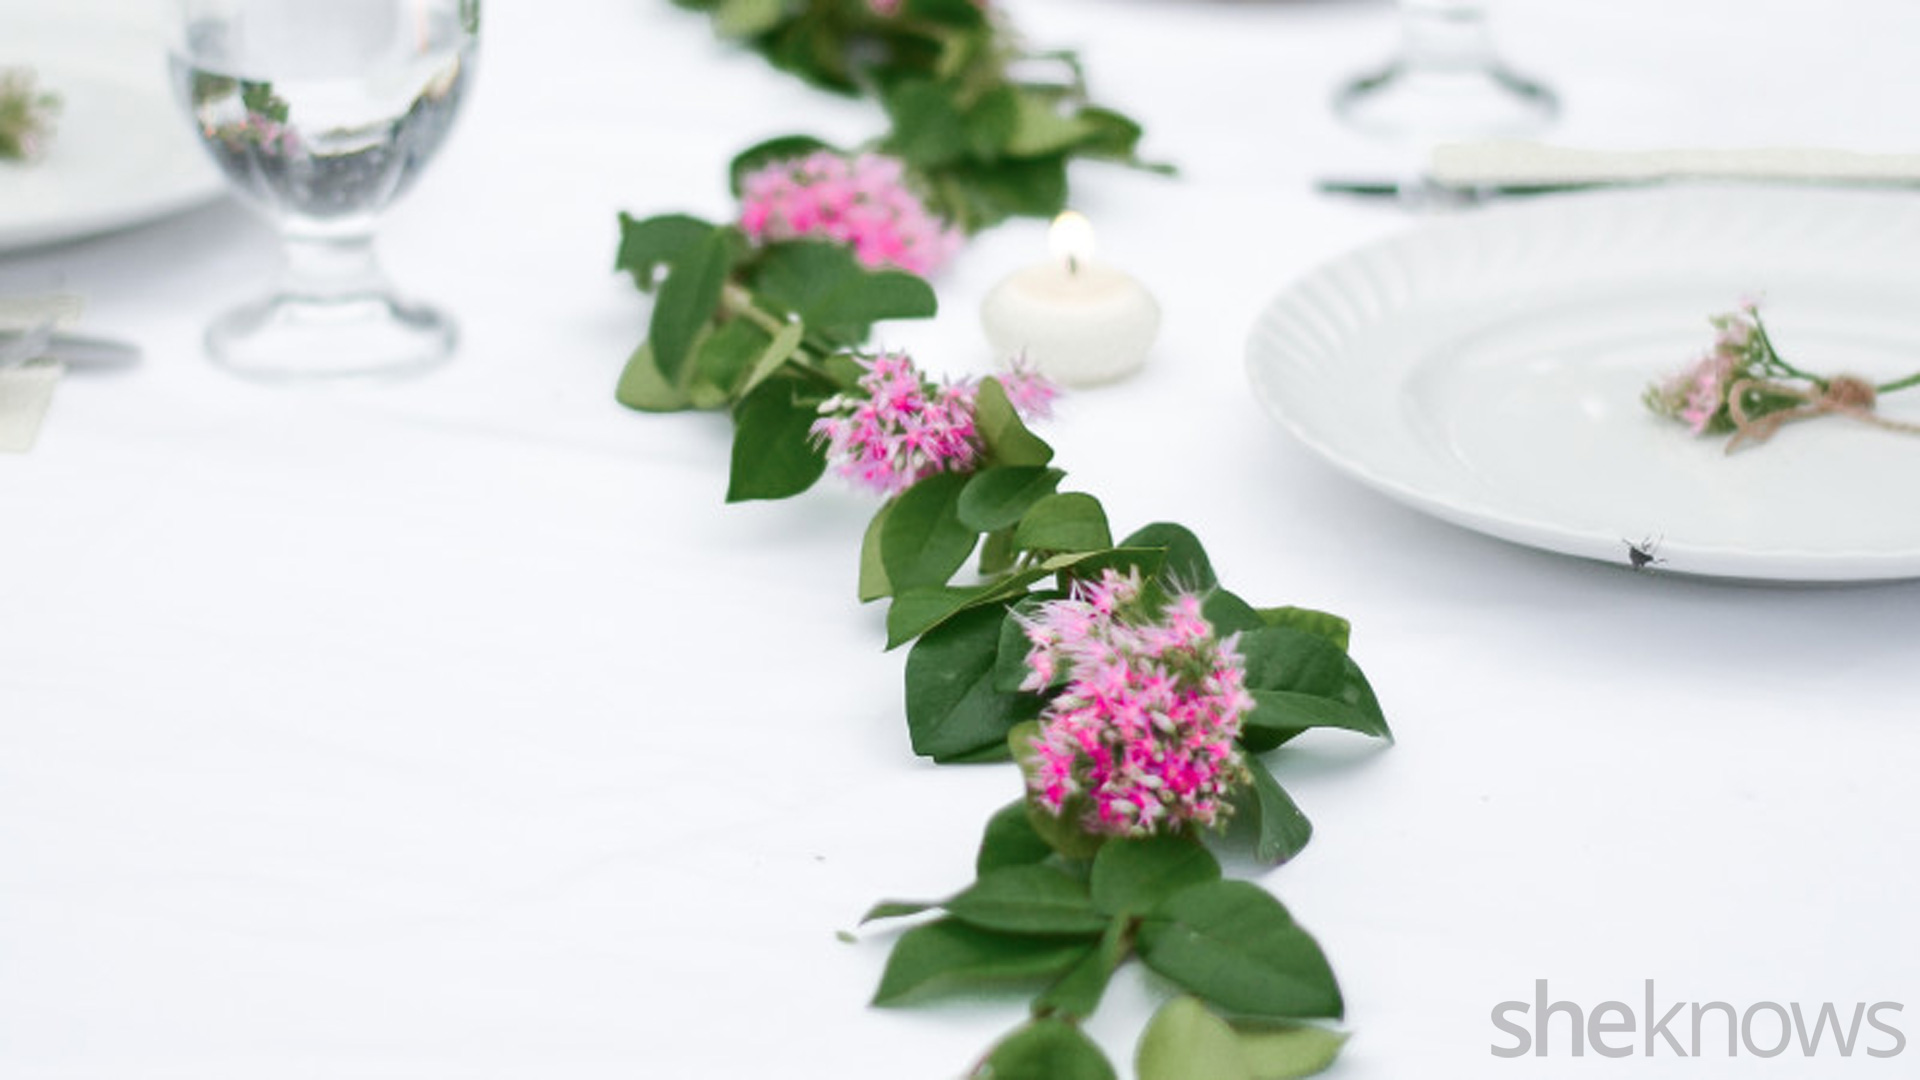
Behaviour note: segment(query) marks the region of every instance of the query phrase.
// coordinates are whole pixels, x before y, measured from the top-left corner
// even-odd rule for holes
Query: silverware
[[[128,367],[140,359],[142,353],[136,345],[111,339],[52,331],[52,322],[46,322],[25,331],[0,332],[0,368],[16,366],[32,360],[47,359],[90,368]]]
[[[11,368],[44,355],[53,336],[53,320],[47,319],[24,331],[0,336],[0,369]]]
[[[1892,190],[1920,190],[1920,180],[1875,178],[1790,179],[1773,177],[1693,176],[1644,177],[1545,182],[1448,183],[1423,174],[1402,180],[1384,177],[1366,178],[1320,178],[1315,185],[1320,192],[1367,198],[1395,199],[1412,206],[1471,206],[1498,198],[1523,197],[1588,190],[1638,188],[1688,182],[1743,183],[1771,186]]]

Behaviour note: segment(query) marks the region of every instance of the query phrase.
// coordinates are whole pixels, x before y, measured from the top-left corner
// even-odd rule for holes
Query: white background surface
[[[967,880],[979,825],[1018,785],[1007,768],[938,769],[910,757],[900,714],[900,656],[880,653],[881,614],[853,602],[854,555],[869,504],[831,485],[790,504],[724,508],[725,421],[626,413],[611,390],[647,310],[610,267],[617,209],[725,214],[724,161],[753,140],[796,129],[850,141],[879,130],[870,106],[822,98],[711,42],[704,21],[653,0],[491,4],[477,89],[460,130],[383,235],[395,277],[457,312],[466,336],[456,364],[419,384],[348,393],[265,390],[228,380],[199,355],[199,328],[273,270],[272,238],[231,203],[77,246],[0,259],[0,271],[60,272],[91,299],[86,329],[139,340],[148,356],[134,373],[69,377],[32,455],[0,459],[0,1074],[9,1080],[303,1078],[953,1077],[1022,1014],[1012,999],[868,1011],[887,940],[836,941],[874,898],[944,894]],[[1381,4],[1135,0],[1006,0],[1036,43],[1081,47],[1100,96],[1148,121],[1150,151],[1181,163],[1177,183],[1090,166],[1074,179],[1107,253],[1158,291],[1166,327],[1149,369],[1125,386],[1071,398],[1045,433],[1122,529],[1170,517],[1197,529],[1227,584],[1249,599],[1338,610],[1402,740],[1384,753],[1353,739],[1315,738],[1271,761],[1319,830],[1302,858],[1263,879],[1322,940],[1343,980],[1357,1037],[1335,1075],[1347,1080],[1441,1077],[1906,1076],[1910,1059],[1494,1059],[1488,1009],[1550,978],[1554,998],[1633,1001],[1652,977],[1665,1000],[1920,1002],[1912,692],[1920,586],[1790,589],[1706,584],[1533,553],[1432,521],[1343,480],[1278,431],[1253,405],[1241,372],[1244,334],[1259,304],[1324,258],[1411,223],[1401,210],[1312,196],[1308,180],[1364,161],[1325,113],[1328,88],[1390,47],[1391,9]],[[1623,2],[1501,5],[1502,41],[1569,100],[1563,138],[1597,144],[1799,142],[1902,149],[1920,77],[1913,6]],[[1040,223],[982,237],[939,282],[943,315],[887,335],[944,371],[987,368],[973,309],[991,283],[1044,250]],[[1126,978],[1092,1026],[1120,1062],[1160,988]]]

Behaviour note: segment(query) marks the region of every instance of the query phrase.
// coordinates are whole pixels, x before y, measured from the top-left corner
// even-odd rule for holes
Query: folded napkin
[[[1680,179],[1741,179],[1789,182],[1857,184],[1920,184],[1920,154],[1882,154],[1811,148],[1701,149],[1614,151],[1568,148],[1521,140],[1442,144],[1433,149],[1429,172],[1435,181],[1450,186],[1477,186],[1633,183]]]

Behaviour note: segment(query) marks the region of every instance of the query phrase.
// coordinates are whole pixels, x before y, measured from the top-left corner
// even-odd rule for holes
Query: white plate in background
[[[1920,577],[1920,439],[1835,417],[1792,423],[1765,445],[1726,455],[1723,438],[1698,438],[1640,405],[1642,387],[1699,357],[1713,340],[1706,318],[1753,294],[1781,352],[1801,368],[1830,374],[1847,371],[1885,380],[1920,368],[1920,193],[1702,185],[1557,196],[1441,218],[1333,261],[1286,290],[1261,313],[1249,341],[1249,374],[1256,397],[1286,428],[1339,469],[1410,506],[1490,535],[1547,550],[1627,564],[1628,544],[1655,538],[1660,571],[1763,580],[1830,581]],[[1920,422],[1920,388],[1881,401],[1889,417]]]

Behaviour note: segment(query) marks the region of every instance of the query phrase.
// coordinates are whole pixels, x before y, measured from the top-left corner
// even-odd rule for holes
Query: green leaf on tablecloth
[[[985,585],[966,587],[948,586],[897,591],[887,616],[888,650],[904,644],[952,618],[960,612],[990,604],[1002,604],[1023,595],[1031,585],[1053,571],[1042,567],[1022,570]]]
[[[736,406],[733,413],[735,427],[727,502],[787,498],[809,489],[825,471],[826,459],[809,434],[818,413],[814,403],[799,397],[800,386],[792,379],[774,379],[763,384]]]
[[[1120,547],[1164,548],[1166,554],[1159,576],[1175,588],[1203,593],[1217,586],[1218,582],[1207,555],[1200,541],[1189,529],[1176,523],[1160,522],[1143,527],[1122,540]]]
[[[1096,1011],[1113,974],[1125,960],[1131,947],[1133,925],[1128,919],[1114,919],[1109,922],[1097,948],[1064,974],[1033,1002],[1035,1016],[1053,1015],[1084,1020]]]
[[[847,247],[824,241],[796,240],[767,245],[750,273],[750,286],[759,299],[797,315],[811,333],[840,348],[860,347],[871,334],[872,323],[887,319],[922,318],[934,316],[938,305],[931,287],[920,277],[899,270],[866,270]]]
[[[1238,1037],[1226,1021],[1209,1011],[1199,999],[1182,995],[1167,1002],[1155,1014],[1142,1033],[1136,1052],[1136,1072],[1139,1080],[1257,1080]]]
[[[1026,803],[1029,821],[1036,833],[1058,853],[1069,859],[1092,859],[1106,841],[1106,837],[1089,833],[1079,824],[1088,809],[1083,795],[1068,799],[1060,814],[1053,814],[1030,799]],[[1032,743],[1040,731],[1038,722],[1029,721],[1014,725],[1006,737],[1009,753],[1020,769],[1024,785],[1031,791],[1038,764]]]
[[[955,89],[933,81],[914,80],[901,82],[884,90],[882,103],[891,121],[892,131],[880,148],[919,169],[937,169],[960,160],[969,150],[967,121],[955,97]]]
[[[661,373],[670,380],[679,380],[698,334],[712,322],[728,275],[745,249],[745,238],[735,229],[729,227],[713,229],[707,236],[675,259],[666,278],[660,285],[647,339]]]
[[[1053,217],[1066,208],[1067,194],[1066,153],[1018,160],[1011,158],[989,163],[967,162],[943,168],[933,184],[944,210],[957,219],[968,232],[976,232],[1012,217]]]
[[[736,155],[729,165],[730,190],[737,197],[744,194],[743,180],[747,175],[771,163],[802,158],[822,149],[838,153],[836,148],[814,137],[803,135],[785,135],[763,141]]]
[[[1257,705],[1243,720],[1242,743],[1256,752],[1272,749],[1312,727],[1337,727],[1381,738],[1391,738],[1391,733],[1375,695],[1357,664],[1332,640],[1317,633],[1286,626],[1271,626],[1241,635],[1239,647],[1246,664],[1246,684]]]
[[[983,161],[992,161],[1006,156],[1008,147],[1015,137],[1020,114],[1019,91],[1011,85],[1002,85],[983,94],[966,113],[963,124],[967,153],[970,157]]]
[[[1017,561],[1020,553],[1014,543],[1012,527],[989,532],[982,538],[977,572],[983,577],[995,577],[1013,568]]]
[[[912,916],[940,907],[939,901],[906,901],[888,900],[876,903],[860,919],[861,924],[888,919]]]
[[[1255,1080],[1297,1080],[1324,1072],[1336,1061],[1348,1038],[1349,1034],[1310,1024],[1277,1024],[1261,1025],[1238,1023],[1232,1025]]]
[[[960,496],[957,508],[960,520],[975,531],[986,533],[1014,526],[1037,501],[1053,493],[1065,475],[1062,470],[1033,465],[989,467],[974,473]]]
[[[685,389],[670,382],[661,374],[653,361],[651,349],[643,343],[630,357],[617,385],[616,398],[621,404],[637,410],[653,412],[670,412],[681,411],[692,407],[691,397]]]
[[[1116,1080],[1116,1074],[1097,1045],[1070,1023],[1059,1019],[1047,1018],[1032,1021],[995,1046],[969,1076],[969,1080]]]
[[[748,38],[767,32],[779,24],[785,13],[785,0],[721,0],[714,12],[715,28],[723,36],[733,38]]]
[[[1001,383],[995,378],[982,379],[976,392],[975,413],[976,425],[986,449],[989,463],[996,466],[1045,466],[1051,461],[1054,452],[1050,446],[1027,429],[1009,400]]]
[[[1015,114],[1010,137],[1001,147],[1008,156],[1023,158],[1043,157],[1069,151],[1102,132],[1100,122],[1085,117],[1079,109],[1062,110],[1054,99],[1031,92],[1025,92],[1014,95]]]
[[[912,485],[895,500],[882,528],[880,548],[887,580],[896,591],[946,584],[967,561],[977,541],[977,531],[961,523],[958,514],[959,497],[971,478],[967,474],[950,472],[931,475]]]
[[[743,382],[748,372],[770,343],[769,335],[748,321],[735,319],[722,324],[695,345],[689,390],[694,406],[705,409],[718,408],[732,399],[734,388]]]
[[[1237,595],[1225,589],[1215,588],[1206,593],[1202,602],[1202,614],[1219,636],[1259,629],[1267,625],[1262,619],[1259,612]]]
[[[614,268],[630,273],[638,288],[645,292],[653,292],[658,282],[659,268],[673,266],[709,239],[719,227],[685,214],[669,214],[639,220],[623,213],[619,217],[621,238]]]
[[[1224,1009],[1251,1017],[1271,1019],[1339,1018],[1344,1009],[1337,983],[1317,942],[1294,922],[1280,902],[1258,886],[1246,881],[1218,881],[1188,888],[1163,901],[1140,926],[1137,948],[1144,961],[1157,972]]]
[[[1030,864],[1002,868],[981,875],[976,882],[941,905],[951,916],[975,927],[1007,933],[1051,935],[1099,935],[1107,929],[1108,917],[1094,910],[1087,882],[1048,864]]]
[[[1089,893],[1095,909],[1106,916],[1140,915],[1187,887],[1221,879],[1221,868],[1217,860],[1197,838],[1183,833],[1135,839],[1114,839],[1103,845],[1092,862]]]
[[[1025,798],[1001,807],[989,820],[985,828],[975,862],[976,876],[982,876],[997,869],[1043,862],[1054,853],[1052,848],[1034,829],[1027,815]]]
[[[1112,539],[1104,509],[1096,498],[1084,493],[1070,492],[1049,495],[1038,500],[1019,521],[1014,538],[1015,545],[1023,550],[1049,552],[1093,552],[1111,548]]]
[[[778,332],[772,335],[744,379],[733,392],[737,395],[742,396],[750,393],[779,370],[782,365],[798,353],[805,334],[805,325],[798,321],[789,321],[782,326]]]
[[[1331,613],[1293,606],[1258,609],[1258,613],[1263,625],[1290,628],[1316,634],[1329,640],[1344,652],[1350,648],[1351,624],[1347,619]]]
[[[858,599],[864,603],[891,595],[893,587],[886,574],[882,553],[881,542],[886,520],[894,504],[890,499],[875,513],[865,532],[861,546],[858,583]]]
[[[1251,775],[1250,782],[1236,793],[1237,818],[1243,818],[1254,832],[1254,856],[1268,865],[1283,863],[1299,853],[1312,838],[1312,825],[1258,757],[1250,754],[1244,758]]]
[[[1004,611],[997,604],[967,610],[922,635],[909,654],[906,666],[906,719],[913,752],[940,762],[1004,745],[1009,729],[1036,716],[1042,703],[1034,695],[1000,692],[992,684]]]
[[[970,926],[950,917],[906,931],[894,945],[872,1004],[889,1007],[945,992],[1016,984],[1055,976],[1071,967],[1098,945],[1082,938],[1055,938],[997,933]]]
[[[1032,645],[1027,638],[1020,619],[1035,615],[1041,605],[1050,600],[1062,598],[1066,594],[1055,589],[1030,594],[1010,607],[1000,630],[1000,643],[993,684],[996,689],[1008,692],[1018,691],[1031,672],[1025,660]],[[1055,686],[1065,681],[1066,672],[1062,671],[1056,674]]]

